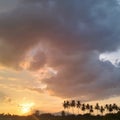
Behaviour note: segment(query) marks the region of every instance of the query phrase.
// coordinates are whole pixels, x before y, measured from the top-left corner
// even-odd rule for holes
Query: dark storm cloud
[[[51,90],[56,91],[56,93],[52,95],[58,94],[57,95],[64,97],[66,96],[70,98],[73,97],[80,96],[78,97],[85,100],[102,99],[100,98],[104,99],[112,95],[119,94],[119,91],[115,91],[119,89],[119,79],[120,75],[119,74],[120,70],[117,68],[116,68],[109,62],[108,61],[104,62],[99,61],[98,56],[98,54],[93,52],[94,53],[87,52],[89,53],[84,53],[84,54],[81,59],[81,55],[75,56],[73,58],[68,57],[68,59],[65,65],[64,64],[57,68],[58,72],[59,71],[58,75],[53,78],[46,80],[46,82],[48,85],[48,89]]]
[[[0,17],[0,63],[7,66],[16,68],[20,68],[19,64],[25,57],[29,50],[35,47],[38,43],[42,45],[42,51],[40,47],[40,49],[33,58],[33,60],[30,64],[30,70],[36,70],[42,67],[46,64],[51,67],[58,71],[58,74],[54,77],[48,80],[43,81],[47,84],[49,90],[55,95],[66,97],[80,97],[84,99],[97,99],[106,98],[110,96],[119,94],[119,90],[120,69],[116,68],[109,62],[102,63],[104,62],[99,61],[99,57],[100,53],[108,51],[113,51],[119,48],[120,42],[120,38],[119,34],[120,29],[119,25],[120,17],[120,8],[116,0],[89,0],[89,1],[71,0],[22,0],[18,8],[12,11],[5,14],[1,14]]]

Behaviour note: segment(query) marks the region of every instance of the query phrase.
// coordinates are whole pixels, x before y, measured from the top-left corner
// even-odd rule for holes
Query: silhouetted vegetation
[[[101,116],[105,114],[109,114],[116,113],[120,112],[120,108],[117,104],[113,103],[115,104],[107,104],[104,106],[98,104],[100,103],[96,103],[96,105],[95,106],[88,104],[82,103],[79,101],[72,100],[70,101],[66,100],[68,101],[64,101],[63,106],[65,112],[66,110],[67,115],[70,111],[71,109],[71,113],[74,114],[75,107],[77,109],[78,113],[79,116],[79,113],[84,114],[98,115],[102,115]]]
[[[0,120],[120,120],[120,112],[116,113],[112,113],[104,115],[105,116],[98,115],[94,116],[96,115],[92,115],[88,113],[89,114],[79,115],[81,114],[77,115],[68,115],[64,116],[66,115],[60,116],[55,116],[49,113],[44,114],[40,114],[39,116],[32,115],[28,116],[22,116],[10,115],[0,114]],[[62,112],[63,114],[63,111]]]
[[[120,120],[120,108],[117,104],[113,103],[115,104],[107,104],[104,106],[99,105],[99,103],[95,103],[97,104],[93,106],[93,105],[82,103],[80,101],[76,101],[74,100],[70,101],[66,100],[68,101],[64,101],[63,105],[64,109],[61,113],[61,115],[56,115],[49,113],[40,114],[39,110],[36,110],[32,115],[26,116],[21,116],[6,114],[0,114],[0,120]]]

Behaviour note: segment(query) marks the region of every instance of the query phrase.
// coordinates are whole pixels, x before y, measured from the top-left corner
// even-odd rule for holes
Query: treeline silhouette
[[[112,104],[107,104],[103,106],[102,105],[98,105],[100,104],[98,103],[97,102],[95,106],[88,104],[82,103],[78,100],[79,101],[72,100],[70,101],[66,100],[66,102],[65,100],[63,104],[64,110],[68,115],[70,111],[70,107],[72,111],[72,113],[73,115],[75,111],[74,110],[76,107],[78,116],[80,112],[82,114],[88,114],[86,113],[93,114],[98,114],[96,115],[100,114],[102,115],[105,114],[112,113],[116,113],[120,112],[120,108],[116,103]]]
[[[34,113],[28,116],[22,116],[7,114],[0,114],[0,120],[120,120],[120,108],[117,104],[113,103],[115,104],[107,104],[103,106],[102,106],[98,103],[97,103],[94,105],[92,105],[79,102],[81,101],[70,100],[72,101],[65,100],[67,101],[64,101],[62,105],[63,105],[64,110],[60,112],[60,114],[43,113],[41,114],[39,110],[34,111]]]

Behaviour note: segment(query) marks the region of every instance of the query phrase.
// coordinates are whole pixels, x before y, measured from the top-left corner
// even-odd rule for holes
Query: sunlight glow
[[[32,108],[35,104],[33,103],[24,103],[19,105],[21,113],[24,114],[29,114],[31,112]]]

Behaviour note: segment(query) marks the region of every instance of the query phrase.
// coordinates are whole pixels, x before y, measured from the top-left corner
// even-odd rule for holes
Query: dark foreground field
[[[81,115],[76,115],[78,116],[73,115],[65,116],[56,116],[49,114],[42,114],[38,116],[33,115],[27,116],[21,116],[11,115],[7,115],[1,114],[0,116],[0,120],[120,120],[120,113],[115,113],[117,114],[108,114],[104,116],[98,116],[100,115],[96,116],[93,116],[89,114]]]

